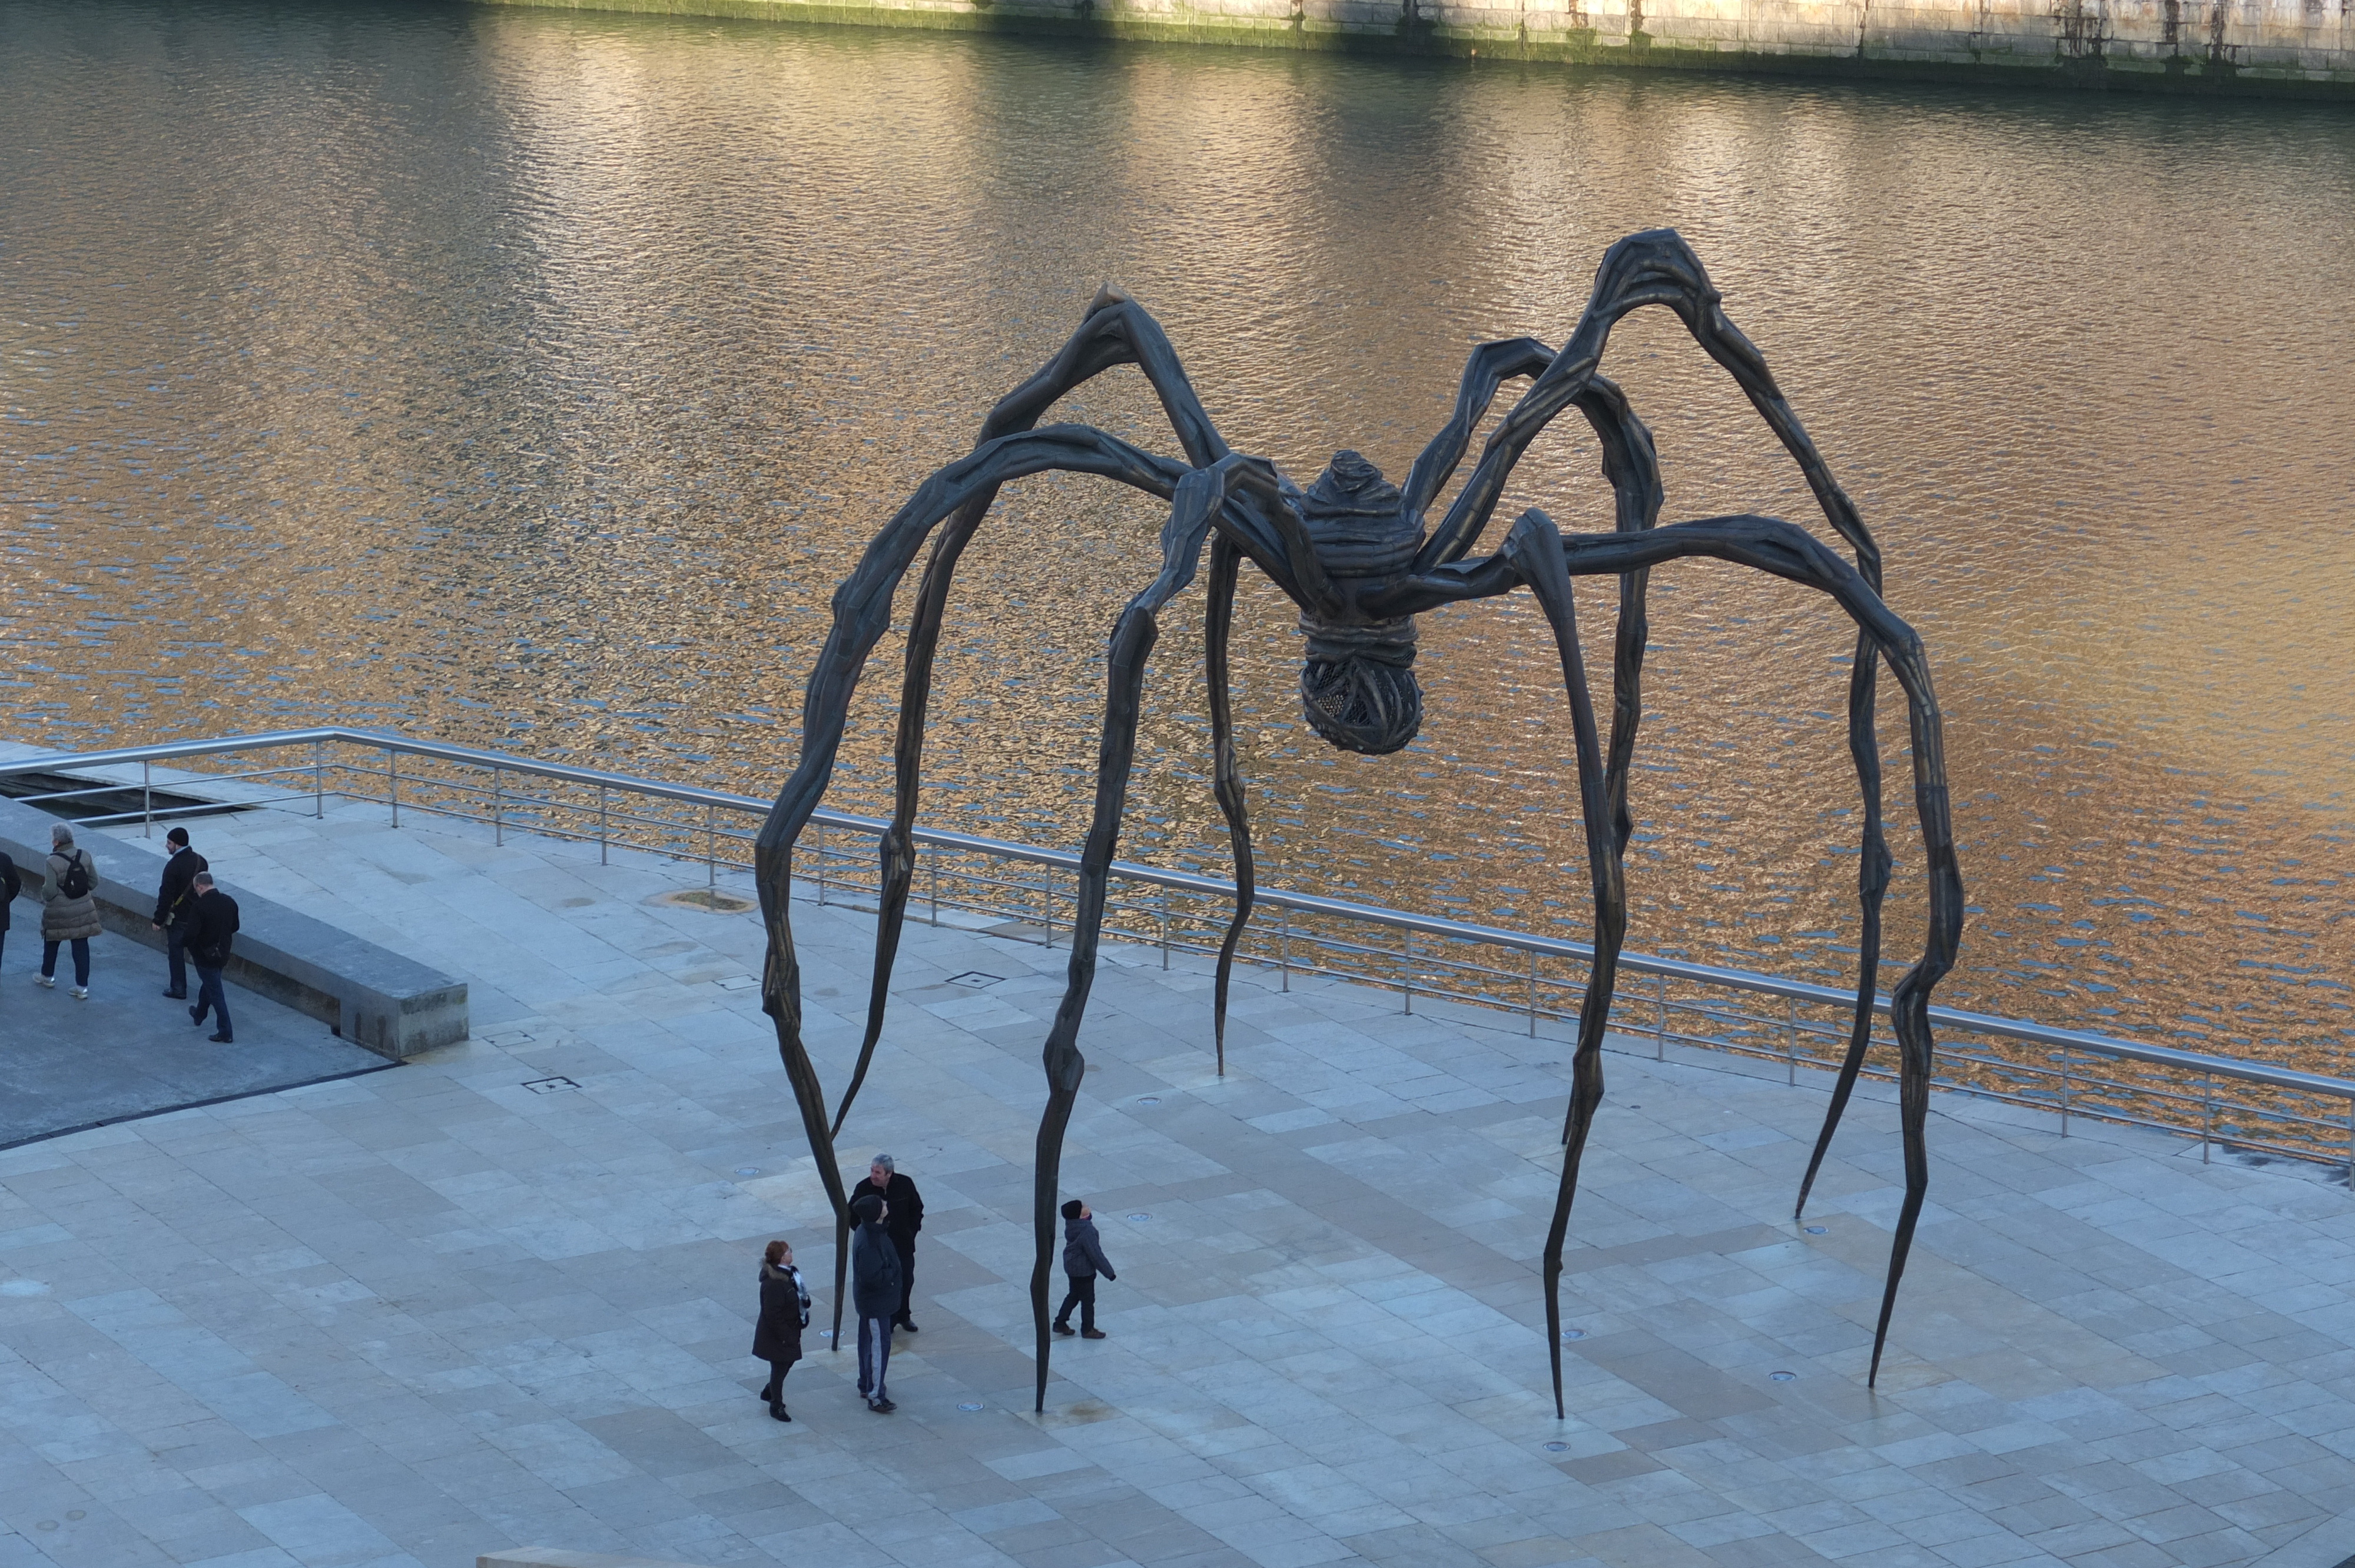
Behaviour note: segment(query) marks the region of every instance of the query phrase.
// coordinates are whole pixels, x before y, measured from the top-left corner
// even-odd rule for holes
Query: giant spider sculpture
[[[1252,861],[1232,735],[1228,642],[1240,567],[1247,558],[1298,607],[1307,652],[1300,689],[1305,718],[1334,747],[1379,756],[1404,747],[1421,725],[1414,616],[1440,606],[1529,588],[1550,626],[1565,676],[1595,918],[1593,969],[1580,1008],[1558,1197],[1544,1252],[1543,1278],[1557,1414],[1562,1413],[1559,1274],[1583,1147],[1604,1089],[1600,1057],[1626,922],[1622,861],[1631,828],[1626,789],[1639,712],[1647,569],[1684,556],[1713,556],[1771,573],[1832,597],[1859,628],[1849,689],[1849,745],[1863,800],[1861,952],[1849,1045],[1797,1200],[1802,1210],[1870,1044],[1890,855],[1884,841],[1875,700],[1879,662],[1892,670],[1908,703],[1915,793],[1928,873],[1927,944],[1888,1001],[1899,1044],[1904,1186],[1868,1374],[1875,1379],[1928,1178],[1923,1132],[1933,1054],[1929,997],[1955,956],[1964,903],[1950,825],[1940,718],[1921,639],[1881,600],[1879,550],[1748,340],[1728,320],[1699,259],[1673,230],[1625,238],[1607,251],[1583,316],[1559,353],[1529,337],[1482,344],[1470,355],[1452,417],[1396,487],[1357,453],[1345,451],[1304,492],[1263,459],[1231,451],[1216,430],[1156,320],[1117,290],[1100,291],[1060,354],[990,411],[973,452],[933,473],[875,539],[833,599],[834,624],[806,689],[801,757],[759,835],[756,873],[769,941],[762,995],[837,1221],[837,1344],[847,1215],[833,1141],[872,1062],[914,871],[912,830],[932,665],[954,569],[1004,482],[1050,470],[1102,475],[1171,502],[1158,575],[1120,614],[1110,637],[1107,698],[1092,816],[1082,856],[1066,990],[1043,1048],[1048,1102],[1036,1139],[1033,1304],[1039,1410],[1050,1374],[1049,1288],[1061,1145],[1085,1066],[1076,1042],[1095,969],[1106,888],[1134,756],[1143,682],[1161,609],[1191,581],[1209,546],[1206,649],[1216,794],[1235,853],[1238,898],[1219,954],[1213,1007],[1221,1072],[1230,969],[1252,904]],[[831,1119],[802,1035],[803,1010],[788,898],[793,848],[829,780],[856,682],[890,619],[894,590],[926,538],[934,539],[910,622],[896,747],[896,810],[882,838],[877,950],[865,1031],[854,1074]],[[1655,526],[1663,494],[1651,436],[1597,365],[1614,323],[1646,305],[1667,306],[1737,383],[1800,467],[1828,522],[1856,553],[1855,567],[1794,524],[1746,514]],[[1567,535],[1536,508],[1518,517],[1493,555],[1471,556],[1517,461],[1550,421],[1573,406],[1593,429],[1615,498],[1615,531]],[[1148,377],[1187,456],[1178,462],[1086,426],[1036,423],[1064,394],[1109,368],[1132,362]],[[1612,734],[1601,743],[1574,622],[1572,577],[1619,577]],[[1490,435],[1473,471],[1434,527],[1425,519],[1505,379],[1534,381]]]

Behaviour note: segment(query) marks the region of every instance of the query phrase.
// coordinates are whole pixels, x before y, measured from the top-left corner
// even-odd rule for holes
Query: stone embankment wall
[[[1520,0],[1457,4],[1448,0],[496,0],[493,2],[877,26],[1073,34],[1283,48],[1405,51],[1670,69],[1993,80],[2126,90],[2355,99],[2355,0]]]

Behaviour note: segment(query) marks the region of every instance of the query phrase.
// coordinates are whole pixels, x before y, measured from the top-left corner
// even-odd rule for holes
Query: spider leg
[[[1531,441],[1592,380],[1614,324],[1634,310],[1656,304],[1674,311],[1703,350],[1727,370],[1798,465],[1828,523],[1854,550],[1859,573],[1877,594],[1883,584],[1879,546],[1777,386],[1760,352],[1723,313],[1721,296],[1691,247],[1672,229],[1631,234],[1610,248],[1600,266],[1589,303],[1570,340],[1491,437],[1473,474],[1415,560],[1418,574],[1457,560],[1476,543],[1499,498],[1509,472]],[[1860,636],[1852,658],[1849,699],[1849,747],[1862,797],[1859,895],[1863,931],[1849,1044],[1798,1200],[1800,1211],[1851,1094],[1870,1042],[1890,858],[1882,819],[1882,771],[1874,724],[1878,666],[1867,639]]]
[[[882,1031],[890,982],[916,869],[913,836],[933,665],[954,567],[996,496],[992,485],[965,502],[935,537],[909,625],[895,750],[894,811],[879,844],[880,877],[876,944],[865,1030],[856,1065],[833,1117],[832,1132],[837,1138],[870,1067]],[[1163,329],[1148,312],[1119,291],[1106,287],[1092,302],[1080,327],[1053,358],[990,410],[976,441],[976,449],[1010,433],[1031,429],[1051,406],[1081,384],[1123,363],[1136,363],[1153,386],[1193,467],[1204,466],[1229,450],[1194,391]]]
[[[1627,789],[1640,713],[1642,662],[1648,638],[1646,606],[1647,573],[1640,569],[1623,574],[1614,645],[1613,718],[1604,768],[1604,789],[1615,851],[1622,863],[1633,826]],[[1617,527],[1624,532],[1653,528],[1665,496],[1651,436],[1616,385],[1597,375],[1578,398],[1578,406],[1604,445],[1604,473],[1614,488]]]
[[[1554,351],[1535,338],[1522,338],[1483,343],[1475,348],[1464,371],[1453,416],[1414,461],[1401,488],[1407,512],[1420,515],[1461,461],[1472,436],[1504,379],[1540,374],[1554,358]]]
[[[805,695],[801,757],[774,802],[755,844],[756,878],[767,937],[762,1001],[777,1032],[780,1053],[818,1171],[837,1216],[835,1344],[837,1350],[847,1248],[847,1197],[836,1161],[823,1090],[805,1044],[800,971],[789,918],[792,851],[829,780],[853,693],[869,652],[889,625],[893,593],[916,551],[937,524],[977,495],[1014,478],[1051,469],[1099,474],[1160,496],[1173,495],[1187,469],[1086,426],[1060,426],[1000,439],[932,474],[868,546],[859,565],[833,597],[834,622]]]
[[[1540,513],[1531,512],[1515,524],[1501,552],[1537,599],[1557,642],[1572,712],[1582,811],[1595,909],[1593,957],[1588,985],[1581,1002],[1571,1096],[1563,1137],[1563,1162],[1556,1204],[1543,1255],[1547,1328],[1558,1419],[1563,1414],[1559,1288],[1562,1247],[1583,1149],[1604,1091],[1601,1048],[1614,988],[1617,959],[1625,927],[1625,887],[1618,837],[1611,821],[1593,705],[1576,628],[1574,604],[1560,534]]]
[[[1916,801],[1928,871],[1929,906],[1924,952],[1892,989],[1891,1009],[1900,1050],[1900,1117],[1906,1187],[1895,1231],[1867,1383],[1877,1381],[1895,1301],[1929,1183],[1924,1131],[1935,1044],[1928,1018],[1931,992],[1955,962],[1963,919],[1963,891],[1953,835],[1942,722],[1923,644],[1913,630],[1889,609],[1861,573],[1804,530],[1780,520],[1746,514],[1682,523],[1641,533],[1566,536],[1561,540],[1565,565],[1571,576],[1621,572],[1690,556],[1712,556],[1766,571],[1829,595],[1855,620],[1869,654],[1885,660],[1907,698]]]
[[[1255,871],[1247,818],[1246,800],[1237,765],[1232,729],[1230,639],[1241,554],[1223,535],[1212,543],[1210,573],[1206,588],[1205,644],[1209,705],[1212,726],[1214,794],[1226,821],[1235,864],[1236,902],[1219,951],[1214,981],[1214,1037],[1218,1075],[1224,1076],[1224,1038],[1233,959],[1254,906]]]
[[[1050,1095],[1037,1137],[1034,1194],[1035,1259],[1030,1285],[1037,1347],[1036,1411],[1043,1412],[1051,1344],[1049,1288],[1062,1143],[1086,1065],[1076,1041],[1097,965],[1109,864],[1115,850],[1135,753],[1146,658],[1158,637],[1157,612],[1192,579],[1209,531],[1224,521],[1228,501],[1240,490],[1277,500],[1273,471],[1252,459],[1233,455],[1188,474],[1176,489],[1170,518],[1162,534],[1163,566],[1159,576],[1130,602],[1116,621],[1108,647],[1106,703],[1092,817],[1081,858],[1066,987],[1041,1055]]]
[[[1907,699],[1915,800],[1928,872],[1928,920],[1923,953],[1892,989],[1890,1010],[1900,1046],[1900,1118],[1904,1154],[1905,1192],[1895,1228],[1868,1382],[1876,1380],[1899,1287],[1927,1190],[1926,1112],[1935,1050],[1928,1012],[1932,992],[1955,962],[1963,920],[1963,892],[1953,834],[1941,718],[1922,641],[1881,599],[1861,573],[1802,528],[1776,519],[1743,514],[1602,535],[1559,535],[1562,568],[1570,577],[1626,574],[1687,556],[1710,556],[1763,570],[1828,594],[1854,620],[1870,655],[1887,662]],[[1548,555],[1533,537],[1545,514],[1533,511],[1519,520],[1504,553],[1445,566],[1411,578],[1366,607],[1369,614],[1397,616],[1506,593],[1528,581],[1525,572],[1548,568]],[[1561,1234],[1574,1192],[1574,1163],[1567,1159],[1554,1234]],[[1548,1310],[1559,1371],[1557,1275],[1550,1246]],[[1583,1085],[1574,1076],[1571,1116],[1575,1132]],[[1567,591],[1558,585],[1540,592],[1565,599]],[[1597,812],[1588,804],[1590,846]],[[1598,979],[1604,949],[1598,928]],[[1582,767],[1582,798],[1589,798]]]

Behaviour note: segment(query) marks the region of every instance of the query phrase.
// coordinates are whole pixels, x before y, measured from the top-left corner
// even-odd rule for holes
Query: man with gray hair
[[[879,1152],[870,1162],[869,1174],[852,1188],[848,1201],[854,1206],[862,1195],[875,1195],[887,1205],[886,1228],[900,1261],[900,1293],[898,1309],[891,1320],[902,1331],[918,1332],[910,1312],[914,1266],[913,1253],[915,1237],[921,1227],[923,1212],[922,1201],[911,1177],[898,1172],[892,1156]]]

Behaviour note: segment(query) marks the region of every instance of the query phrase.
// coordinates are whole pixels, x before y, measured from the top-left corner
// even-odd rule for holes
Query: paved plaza
[[[1030,1415],[1028,1184],[1043,1039],[1065,953],[971,930],[911,927],[886,1044],[843,1139],[847,1167],[889,1150],[925,1193],[914,1318],[891,1363],[897,1414],[869,1414],[826,1340],[832,1230],[757,994],[757,922],[652,900],[703,882],[701,870],[446,823],[390,829],[380,807],[348,804],[316,821],[271,810],[206,821],[203,846],[222,876],[465,979],[476,1037],[394,1070],[125,1123],[0,1152],[0,1568],[471,1564],[477,1553],[531,1542],[714,1564],[1237,1568],[1343,1563],[1643,1568],[2334,1568],[2355,1552],[2355,1199],[2312,1171],[2201,1163],[2197,1145],[1941,1097],[1932,1118],[1933,1191],[1878,1393],[1861,1383],[1898,1189],[1891,1107],[1860,1100],[1801,1229],[1788,1211],[1825,1094],[1724,1060],[1614,1054],[1564,1279],[1570,1420],[1552,1417],[1537,1265],[1554,1191],[1565,1046],[1507,1016],[1422,1008],[1360,987],[1240,978],[1225,1081],[1211,1073],[1207,970],[1139,948],[1110,948],[1082,1042],[1091,1062],[1064,1177],[1095,1208],[1119,1280],[1101,1287],[1106,1340],[1059,1342],[1046,1417]],[[788,1235],[821,1298],[783,1425],[767,1418],[749,1348],[760,1244]],[[837,1091],[855,1044],[872,917],[797,906],[817,1059]]]
[[[0,1022],[7,1042],[0,1053],[0,1149],[62,1131],[386,1068],[387,1059],[336,1038],[326,1025],[236,985],[225,988],[237,1037],[232,1047],[208,1042],[218,1024],[192,1025],[185,1003],[161,996],[168,973],[163,955],[117,939],[99,938],[89,1000],[72,1000],[70,952],[60,949],[56,988],[37,989],[39,906],[29,898],[16,906],[17,925],[0,970]]]

